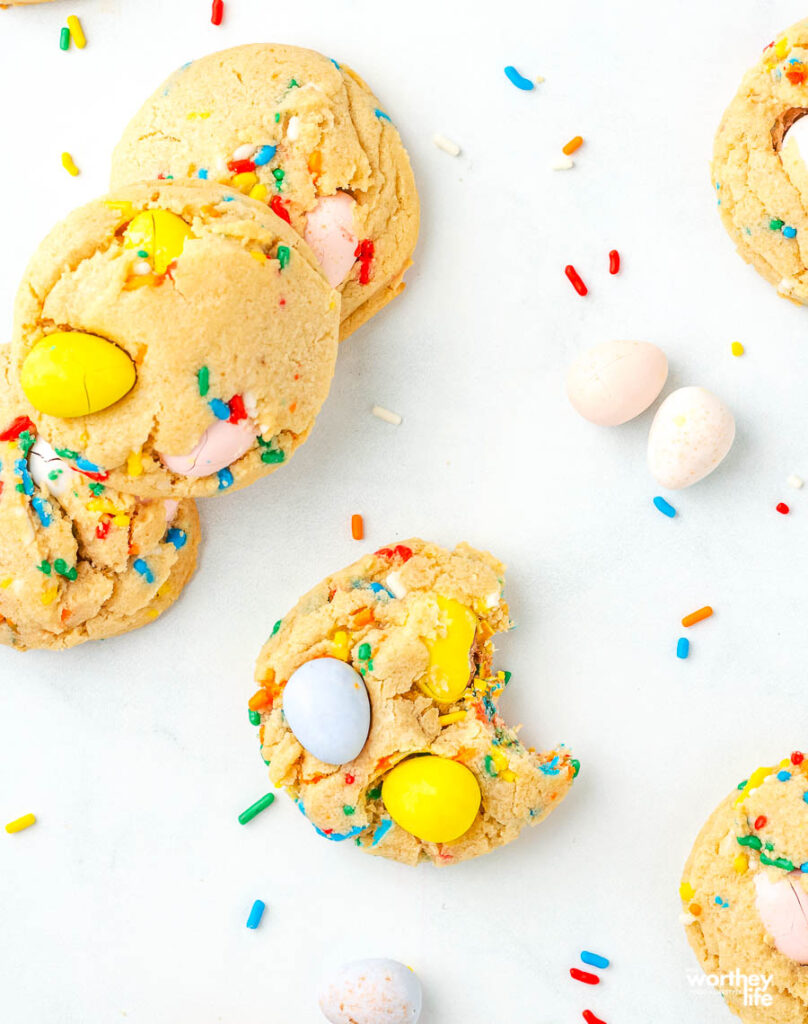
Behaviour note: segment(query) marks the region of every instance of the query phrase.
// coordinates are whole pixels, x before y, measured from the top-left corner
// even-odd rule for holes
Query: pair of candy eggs
[[[307,661],[291,674],[283,690],[283,714],[293,735],[307,752],[328,765],[348,764],[361,754],[370,732],[371,706],[363,678],[349,663],[329,656]],[[482,801],[478,780],[468,768],[453,760],[433,755],[413,755],[391,768],[382,782],[382,800],[394,823],[424,842],[445,843],[459,839],[472,826]],[[478,619],[467,607],[451,599],[437,597],[443,634],[426,642],[430,663],[421,688],[439,703],[448,704],[456,701],[467,687],[470,675],[470,654]]]
[[[670,394],[662,403],[656,413],[650,430],[648,444],[648,464],[652,474],[661,485],[674,490],[689,486],[704,478],[716,468],[730,450],[735,437],[735,424],[731,412],[718,397],[702,387],[683,387]],[[567,377],[567,393],[573,407],[587,420],[601,426],[617,426],[635,418],[651,406],[660,394],[668,377],[668,364],[664,353],[652,343],[632,341],[610,341],[595,346],[582,354],[571,367]]]
[[[128,394],[135,385],[137,376],[134,362],[122,348],[107,339],[79,331],[60,331],[48,335],[35,344],[23,363],[20,380],[23,391],[33,407],[41,413],[61,418],[74,418],[99,412],[115,404]],[[139,212],[128,224],[123,236],[125,249],[136,250],[140,259],[134,266],[134,274],[164,276],[183,250],[186,241],[192,234],[190,227],[181,217],[168,211],[156,209]]]

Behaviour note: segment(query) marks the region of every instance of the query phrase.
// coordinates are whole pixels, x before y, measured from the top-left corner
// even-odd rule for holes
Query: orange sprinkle
[[[262,747],[264,743],[265,731],[265,725],[261,724],[259,728],[259,742]]]
[[[687,627],[694,625],[694,624],[712,616],[713,610],[711,606],[706,606],[684,617],[681,621],[682,626]]]
[[[315,149],[310,155],[308,161],[308,169],[311,174],[315,176],[319,175],[322,169],[322,155],[319,149]]]
[[[355,540],[362,540],[364,537],[364,530],[363,517],[359,514],[354,514],[351,518],[351,526],[352,538]]]
[[[71,609],[66,606],[62,608],[60,615],[61,622],[64,623],[69,619],[71,614]]]
[[[249,699],[248,704],[249,710],[259,711],[272,707],[272,697],[266,690],[260,689]]]
[[[702,907],[697,903],[691,903],[688,909],[691,914],[695,917],[701,916],[702,911]]]
[[[361,609],[353,615],[353,627],[356,628],[366,625],[374,621],[373,611],[369,608],[366,607]]]
[[[575,136],[562,148],[562,152],[566,155],[570,155],[579,149],[583,143],[584,139],[580,136]]]

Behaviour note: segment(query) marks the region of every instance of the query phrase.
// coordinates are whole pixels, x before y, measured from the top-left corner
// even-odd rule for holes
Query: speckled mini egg
[[[370,704],[368,695],[362,676],[347,663],[335,658],[324,657],[308,661],[291,674],[283,692],[283,714],[296,739],[307,752],[327,764],[338,765],[350,762],[359,755],[366,742],[370,726]]]
[[[416,1024],[420,1016],[422,1003],[421,985],[415,973],[403,964],[389,959],[364,959],[347,964],[321,986],[319,1000],[320,1009],[331,1024]]]
[[[659,408],[651,426],[648,445],[648,463],[652,474],[660,484],[669,489],[681,489],[696,483],[714,470],[729,452],[735,436],[735,424],[732,414],[722,401],[705,388],[691,386],[682,388],[669,395]]]
[[[660,393],[667,379],[668,365],[664,353],[653,344],[637,341],[606,341],[583,352],[569,370],[567,378],[567,394],[572,405],[581,416],[593,423],[604,426],[620,425],[639,415],[653,403]]]

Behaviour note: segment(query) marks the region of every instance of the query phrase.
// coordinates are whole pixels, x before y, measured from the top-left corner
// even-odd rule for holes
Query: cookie
[[[35,425],[24,415],[14,415],[7,378],[8,352],[0,351],[0,642],[22,650],[34,648],[65,649],[89,640],[115,636],[151,622],[176,600],[195,569],[200,528],[194,501],[142,500],[116,492],[91,474],[75,471],[38,435]]]
[[[339,295],[326,283],[306,243],[267,207],[220,185],[199,181],[144,183],[128,186],[75,211],[46,238],[32,259],[18,293],[12,349],[12,382],[43,437],[78,469],[91,471],[111,487],[145,497],[180,497],[219,494],[248,484],[282,465],[306,438],[327,395],[334,370],[339,326]]]
[[[222,51],[185,65],[162,84],[129,124],[113,155],[112,186],[153,177],[202,177],[238,188],[268,204],[303,236],[315,252],[330,283],[341,291],[343,339],[404,289],[403,274],[411,262],[419,225],[419,201],[409,159],[396,129],[377,98],[353,70],[310,50],[285,45],[253,44]]]
[[[808,763],[798,751],[775,766],[756,769],[716,810],[699,835],[684,871],[680,892],[687,936],[710,983],[720,990],[728,1006],[747,1024],[804,1024],[808,1019]]]
[[[413,865],[422,859],[446,866],[486,853],[516,838],[523,827],[543,820],[565,796],[580,766],[563,746],[541,755],[525,747],[500,716],[496,705],[510,675],[492,668],[494,634],[510,627],[508,607],[502,598],[504,567],[490,555],[461,544],[452,552],[418,539],[381,550],[332,575],[303,597],[289,614],[277,622],[258,659],[255,676],[261,687],[249,702],[251,721],[260,725],[259,738],[273,784],[285,787],[320,834],[333,841],[350,840],[365,851]]]
[[[715,139],[712,173],[720,215],[741,256],[771,282],[782,296],[808,304],[808,169],[804,157],[808,155],[807,122],[801,120],[808,112],[808,18],[798,22],[765,48],[757,63],[745,74],[738,92],[724,114]]]

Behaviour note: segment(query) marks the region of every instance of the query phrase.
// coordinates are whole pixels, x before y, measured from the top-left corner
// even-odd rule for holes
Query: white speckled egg
[[[370,726],[370,704],[363,678],[350,665],[338,659],[326,657],[308,661],[291,674],[283,692],[283,712],[289,726],[299,743],[312,755],[325,763],[337,765],[349,762],[359,755],[367,739]]]
[[[69,488],[74,472],[70,467],[43,438],[38,437],[30,449],[28,457],[28,468],[33,481],[38,487],[46,488],[49,493],[57,497],[65,493]]]
[[[416,1024],[420,1016],[422,1003],[422,992],[420,983],[413,971],[397,961],[386,959],[364,959],[347,964],[321,986],[319,1004],[324,1015],[331,1024]]]
[[[648,445],[648,461],[651,472],[658,482],[668,489],[681,489],[696,483],[714,470],[729,452],[735,436],[735,424],[732,414],[720,399],[705,388],[689,386],[679,389],[668,396],[659,408],[651,426]]]
[[[567,391],[570,402],[579,414],[589,421],[601,426],[616,426],[631,420],[650,406],[661,392],[667,378],[668,366],[664,353],[651,343],[635,341],[607,341],[591,348],[580,355],[570,369],[567,378]]]

